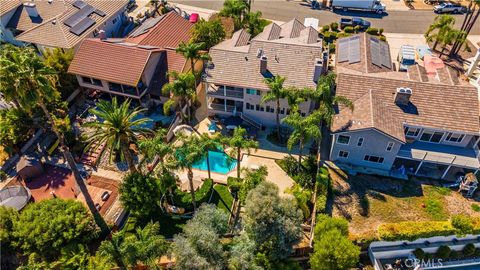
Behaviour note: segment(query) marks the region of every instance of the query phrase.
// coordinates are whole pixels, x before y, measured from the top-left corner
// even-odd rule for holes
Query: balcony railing
[[[244,96],[243,91],[227,90],[222,89],[224,88],[220,88],[216,90],[212,89],[208,91],[208,95],[225,97],[240,98],[244,99],[243,98]]]
[[[209,108],[216,111],[227,112],[233,112],[235,110],[235,106],[231,105],[227,105],[215,103],[211,103],[210,105],[209,103]]]

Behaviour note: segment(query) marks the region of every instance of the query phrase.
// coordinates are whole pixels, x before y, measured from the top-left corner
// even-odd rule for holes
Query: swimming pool
[[[209,151],[210,170],[214,172],[222,174],[226,174],[236,167],[237,163],[237,161],[236,160],[231,158],[223,152],[211,151]],[[208,170],[207,164],[207,160],[205,157],[203,160],[193,166],[192,167],[196,169],[203,170]]]

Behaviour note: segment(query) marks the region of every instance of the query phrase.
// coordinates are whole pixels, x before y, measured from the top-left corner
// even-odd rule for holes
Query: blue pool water
[[[236,167],[237,163],[237,161],[236,160],[229,157],[223,152],[211,151],[209,151],[210,170],[214,172],[222,174],[226,174]],[[205,157],[202,161],[197,164],[196,164],[192,167],[198,169],[203,170],[208,170],[207,164],[207,160]]]

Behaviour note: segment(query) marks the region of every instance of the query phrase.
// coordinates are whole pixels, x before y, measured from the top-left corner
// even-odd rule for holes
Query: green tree
[[[455,43],[461,46],[465,44],[466,42],[466,33],[463,31],[458,30],[454,29],[450,29],[449,31],[445,33],[439,41],[441,44],[442,49],[440,53],[439,58],[443,56],[446,49],[448,45],[452,45]]]
[[[189,181],[189,185],[194,211],[196,211],[195,193],[193,185],[193,173],[192,169],[194,164],[198,163],[205,156],[204,149],[202,146],[202,143],[199,137],[195,136],[185,137],[187,136],[179,136],[179,140],[180,144],[175,151],[176,163],[179,168],[187,170],[187,176]]]
[[[314,251],[310,258],[310,264],[312,269],[317,270],[334,270],[349,269],[355,267],[358,262],[360,252],[360,248],[356,246],[338,230],[334,229],[324,233],[320,239],[314,243]]]
[[[190,70],[195,76],[197,79],[197,74],[200,74],[195,71],[195,65],[196,61],[201,60],[209,60],[209,55],[204,51],[206,46],[204,42],[197,43],[191,42],[186,43],[182,41],[176,49],[176,52],[179,53],[185,57],[190,63]]]
[[[444,39],[446,34],[452,29],[454,24],[455,24],[455,18],[450,15],[440,15],[436,17],[435,17],[434,21],[429,27],[427,31],[424,35],[427,41],[429,42],[434,41],[433,49],[435,50],[439,42],[440,44],[443,39]]]
[[[13,244],[25,252],[35,252],[45,258],[52,258],[57,255],[59,250],[69,244],[76,243],[87,243],[96,236],[97,230],[95,224],[91,216],[81,203],[73,200],[64,200],[55,198],[38,202],[27,206],[20,214],[17,220],[13,221]]]
[[[170,94],[171,98],[164,104],[164,111],[166,115],[174,105],[178,102],[177,110],[181,117],[183,122],[189,123],[191,119],[190,106],[187,105],[187,116],[186,118],[183,111],[184,106],[195,97],[196,93],[195,88],[195,77],[192,72],[184,73],[178,73],[173,71],[168,73],[169,77],[171,78],[171,82],[164,85],[162,91],[166,94]],[[187,119],[187,121],[184,120]]]
[[[263,268],[259,266],[256,260],[256,243],[249,238],[245,233],[237,237],[234,237],[231,249],[230,250],[230,255],[228,261],[228,268],[232,270],[242,270],[246,269],[255,270],[262,270]]]
[[[221,141],[222,140],[221,135],[213,136],[211,136],[207,134],[201,134],[200,137],[201,148],[203,149],[204,157],[206,159],[207,163],[208,178],[212,179],[211,178],[211,171],[209,153],[211,151],[216,151],[222,146]]]
[[[266,24],[264,19],[262,19],[262,13],[259,11],[255,12],[249,12],[245,14],[243,23],[248,32],[253,36],[255,36],[262,32]]]
[[[245,207],[245,215],[243,219],[244,229],[249,238],[256,242],[257,252],[265,254],[270,261],[277,261],[287,258],[293,251],[293,245],[299,242],[302,236],[302,230],[301,226],[302,220],[302,213],[293,199],[280,197],[278,193],[278,187],[274,184],[270,182],[262,182],[248,194]]]
[[[299,145],[298,166],[301,167],[302,163],[302,156],[304,147],[306,143],[313,139],[320,143],[321,139],[321,130],[319,126],[319,122],[323,121],[322,116],[323,116],[319,111],[315,111],[306,117],[302,117],[298,112],[296,112],[282,119],[282,122],[294,129],[290,136],[288,140],[287,145],[290,150],[298,143]]]
[[[237,163],[237,178],[240,178],[241,166],[241,155],[242,151],[250,154],[252,149],[258,149],[258,142],[247,138],[247,131],[241,127],[237,127],[234,131],[232,137],[227,137],[223,139],[225,144],[231,147],[231,151],[229,153],[230,156],[236,157]]]
[[[143,228],[137,228],[135,233],[126,236],[124,230],[113,234],[111,240],[107,240],[102,242],[97,252],[99,256],[103,257],[115,262],[120,269],[134,268],[139,265],[147,265],[151,269],[157,269],[157,260],[163,255],[167,254],[168,245],[163,236],[158,233],[160,228],[158,223],[149,223]]]
[[[11,154],[13,152],[14,146],[18,143],[26,140],[31,135],[29,130],[33,125],[30,116],[25,113],[22,109],[18,108],[10,108],[8,109],[0,110],[0,145],[4,146],[7,152]]]
[[[243,0],[225,0],[223,4],[223,8],[220,10],[219,14],[220,16],[229,17],[233,18],[236,30],[241,29],[243,26],[243,21],[245,17],[245,16],[248,12],[248,7],[247,3]]]
[[[176,260],[176,269],[225,269],[226,253],[220,240],[222,235],[226,233],[228,228],[227,221],[227,216],[225,212],[217,208],[213,205],[207,204],[203,204],[195,214],[193,218],[187,222],[183,229],[182,233],[175,236],[172,246],[172,252]]]
[[[225,30],[220,20],[216,20],[208,21],[202,19],[193,25],[192,32],[192,36],[190,41],[194,43],[205,43],[205,50],[208,50],[219,43],[224,40],[226,35]]]
[[[151,166],[148,166],[148,171],[153,171],[158,164],[158,163],[164,164],[165,158],[169,155],[173,153],[173,148],[171,144],[166,141],[166,137],[167,131],[166,129],[160,129],[155,132],[154,137],[144,137],[138,141],[138,146],[140,151],[144,157],[144,161],[151,162]]]
[[[57,76],[55,70],[49,67],[43,62],[32,48],[19,48],[12,46],[4,46],[0,55],[0,90],[4,97],[8,101],[12,101],[26,112],[31,112],[39,107],[45,116],[49,125],[59,141],[60,149],[74,177],[76,186],[75,194],[81,192],[84,197],[88,207],[95,218],[96,222],[104,232],[108,231],[107,226],[95,207],[94,203],[90,196],[72,155],[69,148],[66,144],[64,134],[66,130],[70,129],[70,125],[68,115],[64,115],[59,117],[51,113],[47,106],[50,104],[54,107],[58,108],[59,93],[56,88]]]
[[[285,89],[285,97],[292,113],[298,112],[300,103],[305,102],[308,95],[306,93],[311,90],[307,89],[299,89],[295,87],[289,87]]]
[[[74,50],[66,50],[58,48],[52,49],[46,49],[43,55],[45,64],[53,69],[57,71],[58,78],[57,85],[57,89],[60,89],[63,100],[64,99],[68,98],[79,86],[75,75],[68,73],[68,69],[70,64],[73,59],[74,55]]]
[[[160,199],[162,195],[161,188],[161,184],[159,180],[150,176],[145,176],[138,172],[134,172],[127,175],[123,180],[119,188],[120,199],[124,207],[129,211],[139,217],[149,217],[160,211]]]
[[[257,186],[261,183],[265,181],[268,174],[268,172],[267,167],[263,165],[263,166],[258,167],[260,168],[254,170],[250,169],[246,169],[244,172],[245,176],[244,175],[243,181],[238,192],[238,199],[240,200],[241,204],[245,204],[248,193]]]
[[[275,101],[276,105],[275,106],[277,133],[279,142],[281,140],[280,135],[280,100],[286,97],[286,92],[283,86],[283,84],[286,78],[279,75],[263,80],[270,90],[267,94],[263,95],[261,99],[261,103],[267,103],[265,102]]]
[[[9,207],[1,206],[0,207],[0,244],[2,249],[4,249],[10,246],[10,244],[13,239],[13,225],[17,218],[18,220],[18,212],[14,209]]]
[[[471,12],[466,12],[464,19],[461,26],[460,30],[463,34],[453,45],[450,51],[450,56],[457,54],[460,49],[462,45],[462,40],[466,40],[474,25],[476,25],[476,22],[480,16],[480,0],[471,0],[473,1],[469,1],[469,5],[467,9]]]
[[[84,125],[91,128],[87,140],[87,148],[92,148],[96,150],[104,144],[105,144],[104,150],[102,150],[101,155],[108,151],[110,156],[110,162],[115,154],[119,154],[121,159],[126,161],[130,172],[137,172],[130,147],[131,143],[137,145],[139,136],[143,136],[152,132],[150,129],[141,127],[149,120],[139,115],[144,110],[140,109],[130,110],[130,101],[128,100],[119,105],[115,96],[111,102],[103,100],[99,101],[96,109],[90,109],[90,113],[97,116],[98,121],[87,123]]]

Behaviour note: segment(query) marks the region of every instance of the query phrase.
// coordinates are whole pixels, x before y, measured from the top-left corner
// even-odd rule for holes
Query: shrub
[[[442,245],[437,249],[436,254],[437,257],[445,259],[449,258],[452,251],[448,246]]]
[[[356,25],[354,28],[355,33],[357,33],[361,30],[361,26],[360,25]]]
[[[470,243],[466,245],[465,245],[462,251],[464,255],[469,257],[474,255],[476,250],[475,246],[473,245],[475,244]]]
[[[0,170],[0,182],[6,180],[8,175],[2,170]]]
[[[414,250],[413,253],[414,254],[416,258],[421,260],[425,258],[425,252],[422,250],[424,249],[418,248]]]
[[[316,202],[316,213],[318,214],[322,213],[322,214],[326,212],[327,196],[322,194],[323,195],[317,195]]]
[[[227,185],[231,192],[234,193],[238,192],[240,189],[242,185],[242,179],[241,179],[234,177],[228,177],[227,180]]]
[[[162,195],[161,188],[159,180],[150,176],[145,176],[140,173],[136,172],[135,173],[131,173],[125,176],[119,188],[120,199],[124,207],[129,211],[141,217],[147,217],[159,212],[159,202]]]
[[[289,176],[297,174],[298,170],[298,163],[296,159],[294,157],[290,156],[287,156],[281,160],[278,160],[277,163]]]
[[[377,28],[370,27],[366,29],[366,33],[373,35],[378,35],[379,31]]]
[[[350,26],[346,26],[344,29],[344,32],[347,33],[354,33],[354,28]]]
[[[326,32],[330,30],[330,26],[329,25],[325,25],[323,26],[322,27],[321,32]]]
[[[378,31],[378,35],[383,35],[384,29],[383,28],[379,28]]]
[[[389,223],[381,224],[378,229],[378,234],[380,239],[388,241],[403,240],[409,240],[413,241],[419,238],[426,238],[436,236],[446,236],[450,235],[455,234],[456,230],[449,221],[428,221],[420,222],[406,221],[408,222]]]
[[[198,191],[195,192],[195,201],[197,205],[197,206],[205,202],[209,199],[210,192],[213,187],[213,180],[211,179],[205,179],[204,182]],[[175,198],[176,196],[175,202],[181,207],[187,208],[189,209],[193,206],[190,192],[184,192],[180,190],[177,189],[175,192]]]
[[[459,252],[455,251],[456,250],[451,250],[450,255],[449,253],[449,258],[452,259],[458,259],[460,256]]]
[[[337,22],[332,22],[330,25],[330,29],[333,31],[338,31],[339,25]]]
[[[335,51],[336,47],[334,43],[330,43],[332,44],[329,44],[329,48],[328,48],[330,53],[335,53]]]
[[[384,41],[386,42],[387,40],[385,36],[379,36],[379,40]]]
[[[476,248],[475,251],[474,255],[476,256],[474,257],[480,257],[480,248]]]
[[[473,232],[473,220],[469,217],[465,215],[456,215],[452,217],[451,223],[453,227],[457,230],[457,234],[462,235],[469,234]]]
[[[301,172],[296,175],[293,176],[292,179],[301,186],[305,188],[311,188],[313,184],[314,180],[311,174],[306,172]]]
[[[339,38],[348,37],[352,35],[351,33],[341,32],[337,34],[337,38]]]
[[[480,212],[480,205],[473,203],[471,206],[472,210],[474,210],[476,212]]]

